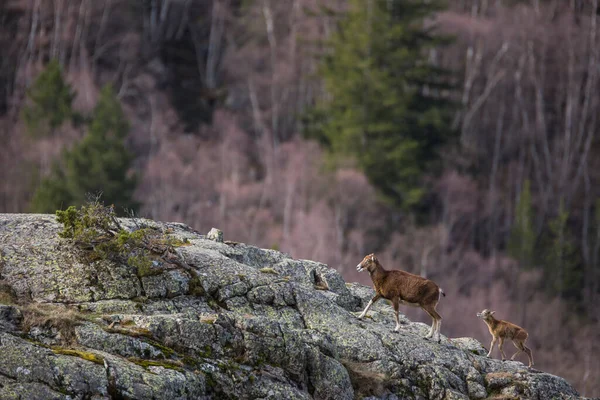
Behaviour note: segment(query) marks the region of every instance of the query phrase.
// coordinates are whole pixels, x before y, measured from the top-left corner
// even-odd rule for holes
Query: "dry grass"
[[[261,268],[259,271],[263,273],[278,275],[278,272],[272,268],[268,267],[263,267],[265,268]]]
[[[17,301],[16,295],[13,289],[7,284],[0,280],[0,304],[13,304]]]
[[[151,331],[145,328],[128,325],[118,327],[120,326],[108,326],[102,328],[107,332],[112,333],[116,333],[132,337],[139,338],[141,337],[153,339],[153,335]]]
[[[79,325],[82,318],[81,314],[77,311],[60,305],[37,303],[30,303],[19,308],[23,315],[23,319],[21,329],[26,332],[30,331],[34,327],[54,328],[61,333],[61,342],[65,344],[72,344],[76,343],[75,326]]]
[[[368,363],[362,363],[346,360],[342,360],[341,363],[347,370],[354,389],[356,398],[372,396],[381,397],[384,393],[388,379],[385,374],[377,372],[371,370]]]
[[[210,324],[214,324],[218,318],[218,314],[210,314],[208,315],[204,315],[200,316],[199,321],[205,323]]]

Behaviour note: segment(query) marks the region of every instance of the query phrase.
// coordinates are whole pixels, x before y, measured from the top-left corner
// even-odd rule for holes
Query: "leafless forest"
[[[488,346],[490,339],[486,326],[474,315],[484,308],[496,309],[496,315],[527,328],[537,368],[563,376],[585,396],[600,396],[600,152],[600,38],[597,0],[456,0],[427,23],[454,38],[450,45],[431,50],[430,61],[453,71],[457,77],[455,128],[461,133],[459,142],[443,150],[443,174],[430,177],[431,196],[437,200],[425,223],[389,207],[352,162],[330,169],[324,149],[302,135],[304,112],[327,94],[317,72],[325,41],[336,28],[336,15],[322,8],[344,12],[346,0],[20,0],[0,0],[0,212],[27,212],[36,185],[62,150],[85,135],[81,127],[65,123],[51,136],[36,140],[26,134],[21,112],[28,87],[52,58],[58,60],[75,94],[74,107],[83,114],[94,108],[101,86],[112,82],[132,127],[126,144],[135,156],[134,171],[139,176],[135,196],[141,204],[140,214],[154,219],[183,222],[202,232],[218,226],[229,239],[284,251],[293,256],[321,261],[341,272],[346,280],[370,284],[368,275],[357,274],[355,266],[365,254],[375,251],[386,268],[401,268],[433,279],[447,292],[438,309],[444,318],[441,333],[452,337],[474,336]],[[562,264],[551,271],[543,265],[528,266],[510,257],[506,251],[524,182],[530,182],[534,234],[543,242],[543,232],[558,215],[566,214],[569,238],[577,250],[579,283],[573,296],[561,296],[542,289],[554,273],[561,279],[570,271]],[[410,318],[429,321],[423,312],[405,309]]]

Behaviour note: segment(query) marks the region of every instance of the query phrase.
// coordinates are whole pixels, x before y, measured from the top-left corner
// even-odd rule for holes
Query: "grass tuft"
[[[27,333],[34,327],[54,328],[61,333],[61,342],[65,344],[72,344],[76,343],[75,327],[81,323],[85,318],[82,314],[75,310],[62,306],[40,303],[30,303],[19,308],[23,316],[21,329]]]

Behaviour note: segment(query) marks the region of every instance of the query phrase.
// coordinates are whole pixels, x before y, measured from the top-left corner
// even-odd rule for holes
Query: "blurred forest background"
[[[228,239],[286,251],[295,257],[321,261],[340,271],[347,280],[371,284],[368,275],[356,273],[355,266],[365,254],[376,252],[386,268],[402,268],[435,280],[448,295],[439,307],[444,320],[441,331],[448,336],[474,336],[489,346],[489,332],[474,314],[484,308],[496,309],[497,315],[527,328],[537,368],[566,377],[583,395],[600,395],[600,87],[600,41],[598,0],[459,0],[446,2],[413,0],[1,0],[0,11],[0,212],[49,212],[85,201],[85,193],[102,191],[104,201],[154,219],[183,222],[203,232],[218,226]],[[404,309],[411,318],[429,322],[423,312]]]

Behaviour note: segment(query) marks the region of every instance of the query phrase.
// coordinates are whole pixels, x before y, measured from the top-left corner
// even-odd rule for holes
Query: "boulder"
[[[106,260],[88,260],[74,244],[57,236],[61,228],[53,215],[0,214],[0,277],[10,296],[11,304],[0,304],[0,399],[149,399],[158,398],[181,399],[394,399],[579,398],[578,393],[564,379],[511,362],[486,358],[485,348],[473,338],[442,339],[440,344],[422,339],[429,326],[412,322],[401,314],[402,330],[394,332],[393,311],[385,301],[375,305],[367,318],[360,320],[356,317],[373,295],[372,288],[345,282],[337,271],[315,261],[294,259],[285,253],[223,240],[223,233],[215,229],[205,236],[182,224],[144,221],[183,244],[174,248],[181,265],[156,262],[150,275],[139,277],[131,266]],[[49,318],[39,317],[25,332],[23,320],[30,303],[43,303]],[[136,226],[131,220],[122,219],[123,227]]]

